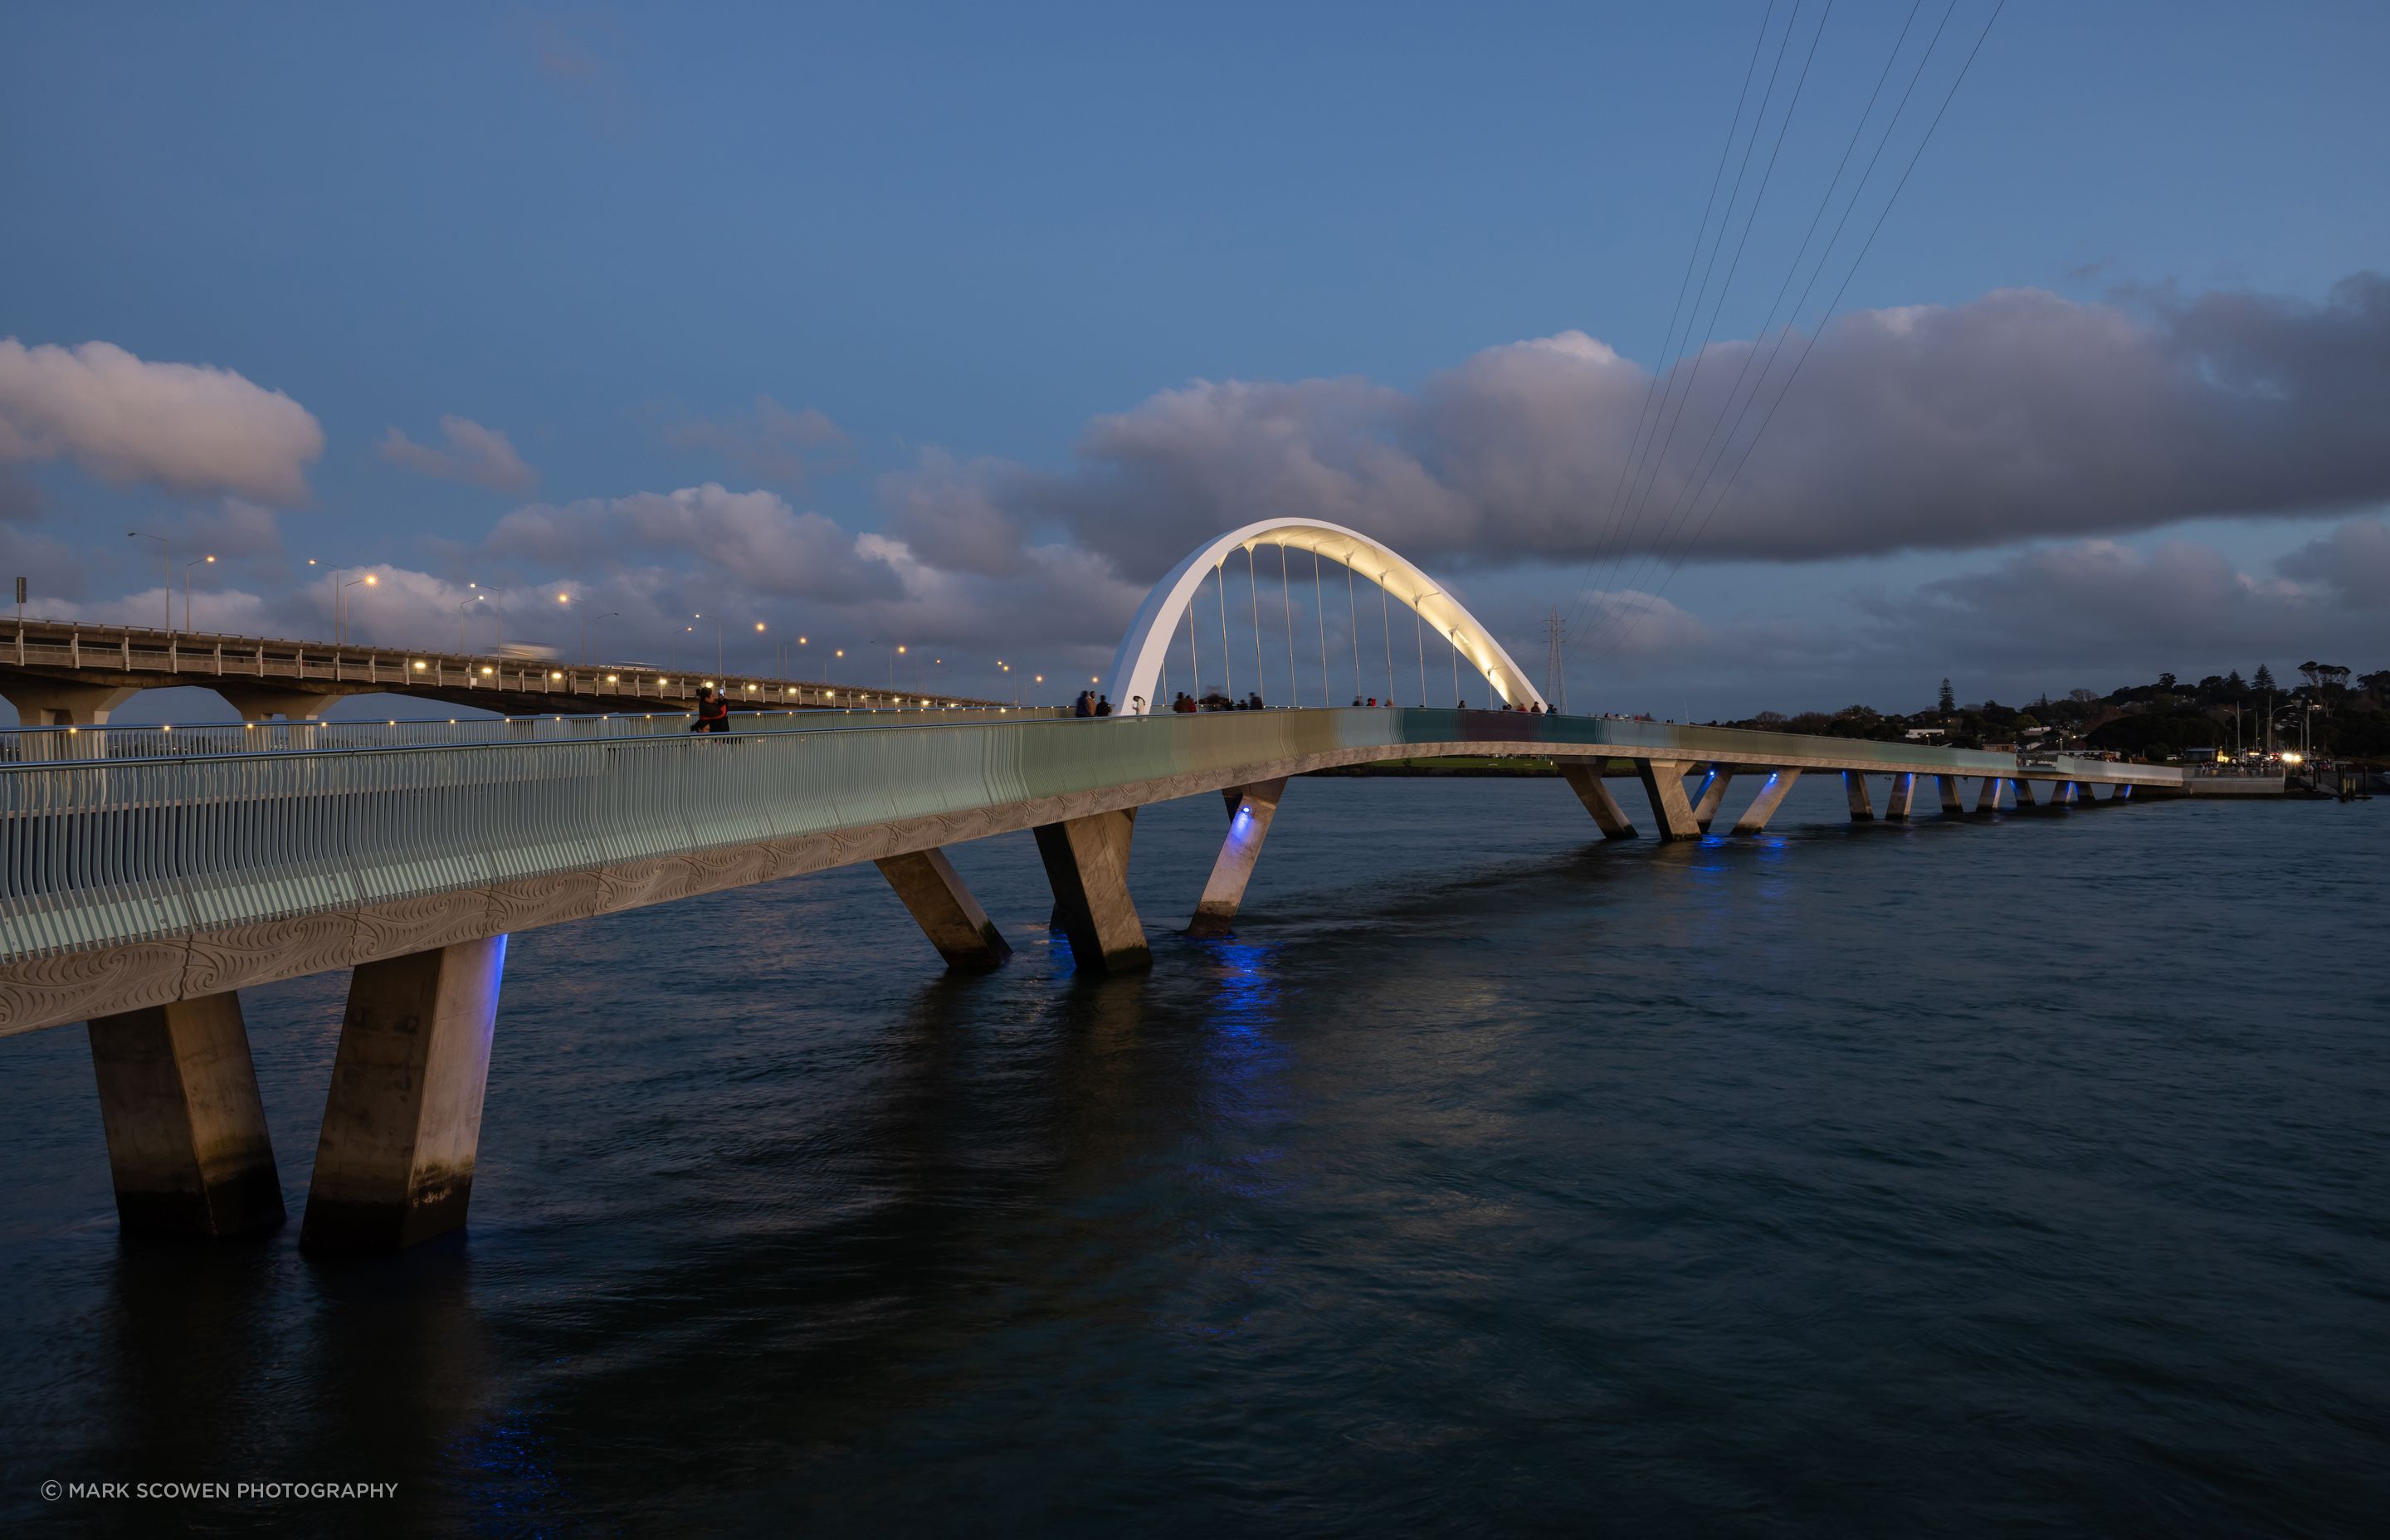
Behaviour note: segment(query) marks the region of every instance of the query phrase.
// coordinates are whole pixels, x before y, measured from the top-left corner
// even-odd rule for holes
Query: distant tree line
[[[2187,684],[2169,672],[2151,683],[2119,687],[2103,695],[2085,687],[2014,707],[1991,700],[1961,705],[1949,679],[1943,678],[1933,707],[1904,715],[1856,703],[1834,712],[1762,713],[1729,725],[1876,741],[1927,740],[1972,749],[1995,744],[2113,751],[2137,758],[2171,761],[2191,748],[2229,751],[2235,745],[2236,712],[2241,748],[2264,747],[2268,711],[2273,714],[2277,748],[2296,748],[2303,717],[2313,751],[2349,761],[2390,762],[2390,668],[2361,674],[2337,663],[2310,659],[2296,667],[2297,683],[2281,684],[2263,663],[2245,680],[2238,670]]]

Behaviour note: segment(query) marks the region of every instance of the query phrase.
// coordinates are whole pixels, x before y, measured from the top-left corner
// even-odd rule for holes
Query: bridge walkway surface
[[[1606,839],[1638,832],[1603,776],[1623,760],[1641,783],[1659,838],[1697,839],[1721,816],[1733,782],[1756,786],[1731,829],[1757,833],[1800,775],[1841,775],[1854,819],[1878,816],[1870,777],[1890,777],[1882,816],[1906,817],[1921,789],[1950,816],[1967,813],[1960,780],[1978,781],[1973,811],[2065,807],[2187,791],[2179,771],[2095,760],[2021,764],[2009,754],[1513,711],[1336,708],[1060,720],[982,712],[967,722],[801,712],[742,718],[743,731],[697,736],[637,716],[460,724],[460,738],[421,742],[422,725],[341,725],[340,747],[251,747],[257,728],[79,731],[73,748],[28,733],[0,772],[0,1035],[88,1020],[122,1220],[128,1227],[210,1235],[250,1230],[283,1218],[238,1004],[241,987],[340,969],[353,969],[302,1241],[323,1249],[393,1249],[463,1224],[508,934],[527,929],[867,861],[876,862],[950,967],[998,966],[1006,945],[942,853],[945,845],[1031,828],[1078,968],[1134,969],[1150,957],[1125,877],[1137,808],[1178,797],[1222,793],[1229,827],[1196,917],[1201,929],[1230,923],[1290,776],[1390,759],[1487,753],[1554,760]]]

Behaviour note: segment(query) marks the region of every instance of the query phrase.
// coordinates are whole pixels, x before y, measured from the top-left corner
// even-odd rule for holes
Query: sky
[[[29,579],[29,616],[184,624],[206,631],[327,637],[341,581],[354,637],[393,650],[527,641],[608,661],[753,670],[943,692],[1058,699],[1104,671],[1147,586],[1209,536],[1265,516],[1322,516],[1374,534],[1438,576],[1542,679],[1559,619],[1572,706],[1680,717],[1928,704],[1945,676],[1969,702],[2321,660],[2390,667],[2390,12],[2377,6],[2060,5],[2042,0],[1724,0],[1688,6],[8,6],[0,18],[0,565]],[[1394,667],[1401,634],[1262,560],[1260,620],[1304,635],[1292,696],[1459,694]],[[1253,591],[1235,580],[1189,664],[1236,670]],[[229,714],[186,691],[147,696],[121,716]]]

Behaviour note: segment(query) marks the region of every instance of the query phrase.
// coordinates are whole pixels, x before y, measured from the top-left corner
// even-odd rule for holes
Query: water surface
[[[1898,1533],[2361,1534],[2390,1508],[2390,994],[2381,960],[2385,805],[2161,803],[2042,816],[1850,828],[1834,784],[1804,783],[1767,839],[1603,845],[1559,781],[1329,779],[1292,784],[1233,940],[1181,937],[1224,820],[1209,796],[1142,812],[1133,877],[1156,952],[1150,976],[1074,978],[1026,835],[954,853],[1021,955],[1000,974],[948,977],[871,866],[520,934],[510,951],[469,1234],[390,1261],[323,1264],[295,1247],[345,981],[300,980],[244,995],[292,1225],[268,1241],[198,1248],[121,1241],[83,1032],[0,1040],[0,1513],[14,1529],[361,1534]],[[397,1480],[395,1502],[278,1506],[43,1503],[46,1480]]]

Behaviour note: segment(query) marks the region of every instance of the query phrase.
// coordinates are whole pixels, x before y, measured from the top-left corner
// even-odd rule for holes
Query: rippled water
[[[2051,816],[1849,828],[1834,785],[1804,784],[1767,839],[1604,847],[1558,781],[1305,780],[1291,787],[1234,941],[1189,942],[1183,926],[1223,824],[1215,798],[1142,813],[1134,880],[1157,946],[1150,977],[1073,978],[1025,835],[955,853],[1021,954],[1001,974],[949,978],[870,866],[520,935],[510,953],[469,1235],[390,1261],[327,1264],[295,1251],[344,981],[301,980],[245,997],[292,1224],[270,1241],[198,1248],[121,1242],[83,1032],[0,1041],[0,1512],[13,1527],[450,1533],[2361,1533],[2390,1509],[2390,1008],[2381,947],[2390,805],[2162,803]],[[381,1504],[44,1504],[50,1480],[397,1480]]]

